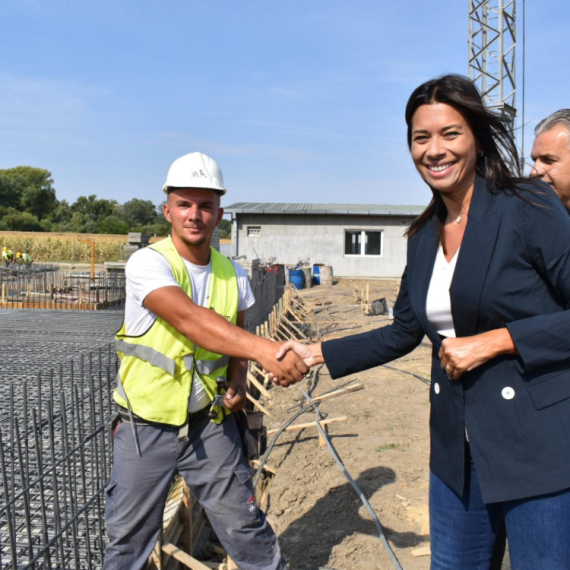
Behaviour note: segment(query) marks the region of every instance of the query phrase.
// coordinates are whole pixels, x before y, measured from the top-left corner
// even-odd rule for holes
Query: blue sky
[[[122,203],[135,197],[161,202],[161,189],[170,163],[180,155],[199,149],[219,161],[228,189],[225,205],[238,201],[426,204],[430,193],[416,174],[406,149],[403,111],[410,92],[423,81],[448,72],[467,73],[468,0],[401,0],[395,3],[381,0],[242,0],[162,0],[0,0],[0,169],[27,164],[52,171],[58,198],[74,202],[78,196],[94,194]],[[528,1],[526,47],[526,155],[530,153],[535,122],[558,108],[570,106],[569,54],[570,4],[567,0]],[[519,45],[522,41],[522,0],[518,0]],[[519,51],[518,70],[522,70],[522,55]]]

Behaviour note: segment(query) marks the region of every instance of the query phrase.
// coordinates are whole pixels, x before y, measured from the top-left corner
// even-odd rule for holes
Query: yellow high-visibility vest
[[[148,421],[180,426],[186,422],[188,411],[188,403],[193,381],[200,380],[212,401],[217,390],[216,379],[221,376],[226,377],[229,357],[208,351],[194,344],[165,321],[158,317],[148,331],[137,337],[126,335],[124,322],[115,339],[117,352],[121,360],[118,382],[119,386],[114,393],[114,399],[119,405],[131,409],[134,414]],[[211,247],[211,273],[209,285],[209,308],[235,325],[237,319],[238,301],[238,285],[235,269],[231,261]],[[184,263],[170,237],[148,247],[162,254],[170,264],[174,277],[184,292],[192,299],[192,284]],[[217,421],[224,419],[221,413]]]

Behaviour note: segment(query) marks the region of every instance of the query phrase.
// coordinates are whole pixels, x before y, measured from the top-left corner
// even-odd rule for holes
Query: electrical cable
[[[428,385],[431,385],[431,380],[428,379],[412,372],[407,371],[402,369],[390,366],[384,363],[383,367],[386,368],[406,374],[410,375],[418,379],[424,383]]]
[[[320,424],[319,419],[320,413],[318,406],[302,388],[299,388],[317,415],[316,425],[330,452],[346,478],[354,489],[363,504],[373,519],[376,526],[377,531],[382,542],[396,569],[403,570],[402,567],[394,553],[385,536],[380,522],[376,514],[368,501],[356,483],[352,478],[336,452],[326,433]]]
[[[256,488],[264,466],[268,459],[278,439],[285,429],[294,421],[300,416],[307,411],[313,407],[310,403],[302,408],[298,411],[281,426],[268,446],[263,456],[260,460],[260,463],[253,479],[253,485],[254,489]]]

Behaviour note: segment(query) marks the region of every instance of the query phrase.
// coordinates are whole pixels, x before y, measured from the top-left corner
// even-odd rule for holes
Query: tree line
[[[169,233],[170,225],[165,219],[162,212],[162,203],[157,206],[151,201],[134,198],[120,205],[116,200],[100,199],[95,195],[81,196],[72,204],[57,199],[52,175],[48,170],[27,166],[20,166],[8,169],[0,169],[0,231],[35,231],[113,234],[126,234],[130,232],[140,232],[163,236]],[[220,226],[220,238],[229,237],[229,222],[225,219]]]

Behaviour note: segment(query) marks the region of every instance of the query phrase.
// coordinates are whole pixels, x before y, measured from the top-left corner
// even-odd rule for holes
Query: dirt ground
[[[405,570],[425,570],[429,569],[428,472],[429,441],[428,436],[429,393],[427,384],[407,372],[429,379],[431,346],[426,339],[414,352],[389,365],[400,370],[383,367],[332,381],[325,366],[321,369],[312,396],[317,396],[349,384],[362,383],[365,388],[322,403],[319,408],[328,418],[347,417],[346,421],[331,424],[328,429],[333,445],[349,473],[370,503],[396,556]],[[282,548],[293,570],[306,570],[326,567],[341,570],[381,570],[395,568],[380,539],[374,522],[326,447],[320,448],[316,427],[282,434],[267,463],[278,471],[271,484],[268,515],[279,536]],[[355,280],[336,280],[333,287],[316,287],[302,291],[302,295],[315,307],[311,317],[318,327],[320,339],[330,339],[387,325],[390,321],[387,315],[366,316],[355,302]],[[268,429],[280,427],[299,407],[304,397],[297,386],[275,389],[270,409],[272,416],[266,419]],[[356,286],[365,292],[369,283],[370,301],[384,297],[390,307],[394,305],[399,282],[384,280],[361,281]],[[307,412],[293,423],[313,422],[315,412]],[[306,379],[301,385],[306,389],[309,383]]]

